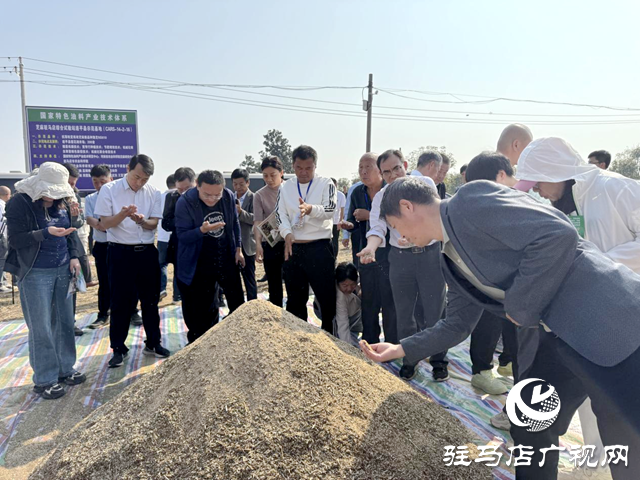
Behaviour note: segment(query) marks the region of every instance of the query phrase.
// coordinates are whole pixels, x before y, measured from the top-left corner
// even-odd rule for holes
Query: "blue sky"
[[[369,72],[374,74],[374,84],[382,89],[392,88],[640,108],[639,65],[640,41],[636,24],[640,11],[638,2],[547,1],[525,2],[503,1],[293,2],[130,1],[53,3],[36,1],[5,3],[0,40],[0,55],[27,57],[192,83],[365,86]],[[153,183],[161,187],[167,174],[179,166],[232,170],[248,154],[258,155],[263,135],[269,128],[279,128],[294,146],[304,142],[319,150],[319,173],[339,177],[352,175],[365,145],[365,118],[295,112],[231,104],[109,87],[62,87],[27,84],[27,105],[138,109],[140,150],[152,156],[158,167]],[[424,145],[443,145],[456,156],[459,166],[484,149],[492,149],[503,126],[511,121],[556,120],[596,121],[597,117],[535,117],[526,115],[566,115],[639,114],[634,117],[607,117],[607,120],[640,119],[640,113],[498,101],[483,105],[453,104],[403,99],[381,92],[374,98],[374,105],[447,110],[460,113],[386,110],[374,107],[374,112],[445,117],[462,120],[488,119],[499,124],[467,124],[373,119],[373,150],[401,147],[405,153]],[[603,147],[614,154],[640,142],[640,124],[611,124],[603,125],[531,125],[535,136],[563,136],[585,155]],[[0,82],[0,171],[20,170],[23,166],[19,84]],[[297,92],[262,90],[258,92],[360,104],[362,91],[356,89]],[[358,106],[339,106],[201,88],[202,93],[358,112]],[[27,68],[113,80],[139,82],[145,81],[24,60]],[[424,100],[459,101],[450,95],[405,94]],[[54,80],[27,72],[28,80]],[[17,77],[0,73],[0,81]],[[0,59],[0,66],[16,63]]]

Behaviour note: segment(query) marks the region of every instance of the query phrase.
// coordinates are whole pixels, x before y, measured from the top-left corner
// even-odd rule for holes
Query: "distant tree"
[[[292,149],[290,143],[279,130],[273,129],[265,133],[263,144],[265,149],[259,152],[259,156],[261,159],[272,155],[278,156],[283,164],[285,174],[286,173],[293,173],[292,159],[291,157]]]
[[[408,163],[408,173],[416,168],[418,159],[423,152],[428,151],[436,151],[447,154],[451,161],[450,170],[452,170],[455,166],[456,161],[452,153],[448,152],[444,146],[439,147],[433,146],[426,146],[416,149],[404,157]]]
[[[462,175],[456,172],[448,173],[444,181],[446,188],[447,193],[454,194],[456,191],[463,183]]]
[[[260,173],[260,162],[256,161],[251,155],[245,155],[245,159],[243,161],[240,165],[240,168],[244,168],[250,173]]]
[[[640,145],[635,147],[629,148],[622,152],[617,154],[609,169],[614,172],[618,173],[632,179],[640,180]]]
[[[351,185],[352,185],[360,181],[360,178],[359,173],[353,173],[351,177]]]
[[[338,188],[341,192],[342,191],[346,188],[348,189],[351,185],[352,182],[347,178],[339,178],[338,181]]]

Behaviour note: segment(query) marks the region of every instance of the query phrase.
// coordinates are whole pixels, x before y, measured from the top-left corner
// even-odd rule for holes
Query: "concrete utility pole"
[[[23,127],[24,152],[25,158],[25,173],[29,173],[31,170],[30,166],[29,149],[29,140],[27,130],[26,103],[26,98],[23,67],[22,58],[23,57],[19,57],[19,72],[21,92],[22,119]]]
[[[373,86],[373,75],[369,73],[368,90],[368,99],[365,103],[364,108],[367,112],[367,121],[366,144],[366,152],[371,152],[371,134],[372,112]]]

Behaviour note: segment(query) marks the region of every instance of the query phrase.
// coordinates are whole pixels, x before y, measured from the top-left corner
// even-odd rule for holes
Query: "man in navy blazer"
[[[640,414],[638,410],[640,390],[640,277],[628,268],[609,259],[592,244],[581,239],[568,218],[557,210],[538,203],[527,195],[488,181],[476,181],[464,185],[453,198],[442,201],[420,181],[406,177],[388,187],[381,205],[381,215],[413,244],[424,245],[435,239],[443,242],[441,264],[449,287],[447,317],[432,327],[401,341],[400,345],[378,344],[362,350],[374,361],[386,361],[407,356],[410,361],[417,361],[458,344],[471,333],[484,308],[507,318],[522,328],[536,328],[540,331],[538,350],[525,377],[542,379],[555,387],[561,402],[560,414],[549,429],[533,433],[512,423],[511,432],[515,445],[532,446],[535,452],[530,465],[516,467],[517,478],[556,479],[559,451],[549,449],[544,458],[540,449],[559,445],[558,436],[565,433],[575,412],[588,395],[591,399],[604,444],[629,446],[628,467],[621,463],[610,465],[614,479],[637,478],[640,467]],[[523,398],[532,393],[525,388]]]
[[[205,170],[198,175],[196,187],[189,190],[180,197],[176,204],[175,217],[176,233],[178,237],[177,268],[178,285],[181,293],[183,316],[188,329],[188,341],[192,342],[217,323],[218,318],[215,297],[217,291],[216,282],[223,288],[231,313],[244,302],[244,298],[238,265],[244,266],[240,229],[233,192],[225,187],[225,180],[219,171]]]

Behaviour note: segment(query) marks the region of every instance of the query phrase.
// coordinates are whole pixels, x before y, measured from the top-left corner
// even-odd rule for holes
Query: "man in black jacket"
[[[181,195],[196,185],[196,176],[194,170],[189,167],[179,167],[174,174],[175,190],[167,194],[163,211],[162,228],[167,231],[172,233],[169,239],[169,244],[167,250],[166,261],[174,265],[174,278],[177,277],[176,268],[177,236],[175,233],[175,210],[176,204]],[[176,304],[181,300],[179,289],[176,282],[174,282],[173,303]]]

